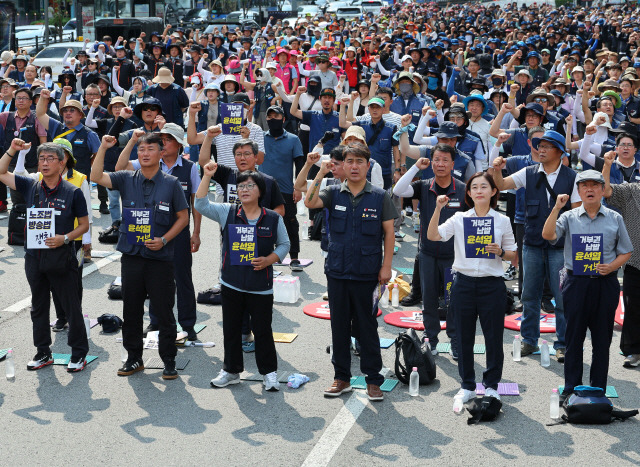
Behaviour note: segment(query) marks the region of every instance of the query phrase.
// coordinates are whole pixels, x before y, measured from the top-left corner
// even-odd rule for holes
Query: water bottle
[[[392,292],[392,306],[395,307],[399,307],[399,286],[396,284],[394,284]]]
[[[459,414],[463,413],[464,405],[462,398],[460,397],[454,397],[453,409],[454,413]]]
[[[383,292],[382,296],[379,301],[379,306],[383,308],[388,308],[389,306],[389,287],[386,287],[384,292]]]
[[[88,316],[88,314],[84,314],[84,323],[86,330],[87,339],[91,338],[90,337],[90,333],[91,327],[90,320]]]
[[[305,219],[303,222],[302,227],[302,232],[301,239],[304,240],[308,240],[309,238],[308,231],[309,233],[308,227],[309,229],[309,221]]]
[[[431,347],[430,345],[429,338],[424,337],[424,343],[425,347],[428,352],[431,352]]]
[[[120,351],[121,359],[122,363],[126,363],[126,362],[128,358],[128,351],[125,349],[124,344],[120,346]]]
[[[546,368],[550,366],[550,352],[548,344],[546,340],[543,340],[542,343],[540,350],[540,362],[541,366]]]
[[[413,367],[410,375],[409,388],[409,395],[413,397],[418,396],[419,394],[419,375],[417,369],[417,367]]]
[[[559,403],[560,399],[558,391],[559,390],[554,388],[552,391],[550,401],[550,418],[556,420],[560,418],[560,410]]]
[[[521,361],[521,342],[520,335],[517,335],[514,337],[512,354],[513,356],[513,361],[517,362]]]
[[[6,376],[7,380],[11,380],[15,378],[15,368],[13,356],[13,350],[9,349],[6,356],[5,361]]]

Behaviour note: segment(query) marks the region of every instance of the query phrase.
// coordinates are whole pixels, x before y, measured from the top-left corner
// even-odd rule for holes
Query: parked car
[[[362,7],[365,13],[372,13],[377,16],[381,14],[382,9],[386,6],[381,0],[354,0],[353,6],[357,5]]]
[[[336,13],[337,18],[348,20],[357,19],[366,14],[361,6],[345,6],[337,8]]]
[[[259,13],[255,11],[248,10],[246,13],[240,10],[238,11],[234,11],[230,13],[226,16],[225,20],[230,23],[239,23],[243,21],[251,20],[259,22]]]
[[[74,42],[63,42],[50,45],[39,52],[35,57],[33,64],[39,67],[46,66],[51,66],[53,74],[53,78],[55,81],[63,69],[62,61],[68,49],[72,50],[70,57],[74,57],[79,51],[83,49],[83,42],[72,41]]]
[[[23,29],[16,28],[16,38],[18,47],[31,47],[42,44],[44,47],[45,37],[45,25],[38,25],[35,27],[30,27]],[[50,42],[59,41],[60,37],[56,27],[50,24],[49,29],[49,38]],[[70,41],[76,38],[76,30],[67,30],[63,29],[62,39],[65,41]]]
[[[315,16],[321,14],[320,9],[318,6],[314,5],[302,5],[297,8],[297,15],[300,17],[304,17],[308,14],[312,15],[310,16]]]
[[[338,8],[347,7],[351,6],[351,1],[335,1],[328,4],[327,4],[325,12],[327,13],[334,14],[336,13]]]
[[[238,23],[232,23],[228,22],[226,18],[219,18],[212,21],[206,28],[203,33],[206,34],[213,34],[215,29],[221,31],[222,26],[226,26],[231,31],[238,29],[242,31],[245,26],[248,26],[259,30],[260,28],[257,22],[252,20],[248,20],[242,21]]]
[[[188,11],[180,21],[180,26],[195,29],[195,28],[204,29],[209,22],[209,13],[208,9],[204,8],[196,8]]]

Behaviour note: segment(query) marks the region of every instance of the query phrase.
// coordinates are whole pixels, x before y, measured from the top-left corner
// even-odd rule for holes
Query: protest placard
[[[122,221],[126,227],[127,242],[130,244],[144,244],[145,241],[153,239],[153,217],[151,209],[124,208],[122,213],[123,217]]]
[[[465,258],[478,258],[493,259],[495,255],[485,250],[486,245],[494,242],[494,228],[493,217],[489,216],[485,217],[464,217],[463,221],[465,244]]]
[[[49,248],[45,243],[46,239],[55,236],[55,216],[53,208],[27,208],[26,233],[27,248],[32,249],[44,249]]]

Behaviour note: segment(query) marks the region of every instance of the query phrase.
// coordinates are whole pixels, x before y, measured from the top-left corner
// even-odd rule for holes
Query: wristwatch
[[[161,237],[161,240],[163,244],[163,246],[166,246],[167,244],[167,240],[163,237]]]
[[[70,241],[67,235],[65,233],[64,238],[64,244],[67,245],[68,245]]]
[[[504,258],[505,253],[506,253],[504,249],[501,248],[501,254],[499,256],[502,258]]]

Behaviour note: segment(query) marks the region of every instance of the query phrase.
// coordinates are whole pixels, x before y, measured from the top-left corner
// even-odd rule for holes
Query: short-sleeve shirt
[[[388,192],[385,192],[383,200],[382,214],[381,221],[384,222],[388,220],[399,218],[399,214]],[[365,194],[372,191],[372,187],[371,182],[367,181],[364,188],[354,197],[348,187],[348,181],[345,180],[340,187],[340,191],[346,191],[349,193],[353,206],[357,206],[362,200]],[[334,191],[332,189],[330,185],[324,189],[320,191],[319,196],[323,203],[324,207],[328,207],[332,205],[332,199]]]
[[[265,181],[271,180],[271,188],[269,198],[263,198],[260,204],[263,207],[273,210],[277,207],[285,204],[285,201],[282,195],[277,181],[269,175],[263,174]],[[237,176],[240,172],[236,169],[220,164],[219,165],[212,179],[223,188],[225,202],[230,202],[228,196],[229,183],[228,183],[230,175],[233,173]],[[237,187],[233,186],[233,191],[235,191]],[[237,199],[233,202],[237,202]]]
[[[267,132],[265,135],[266,149],[263,164],[259,167],[259,171],[269,175],[276,179],[282,192],[288,194],[292,194],[294,190],[293,183],[293,168],[294,160],[304,156],[301,142],[298,136],[288,132],[284,131],[283,135],[275,138]]]

